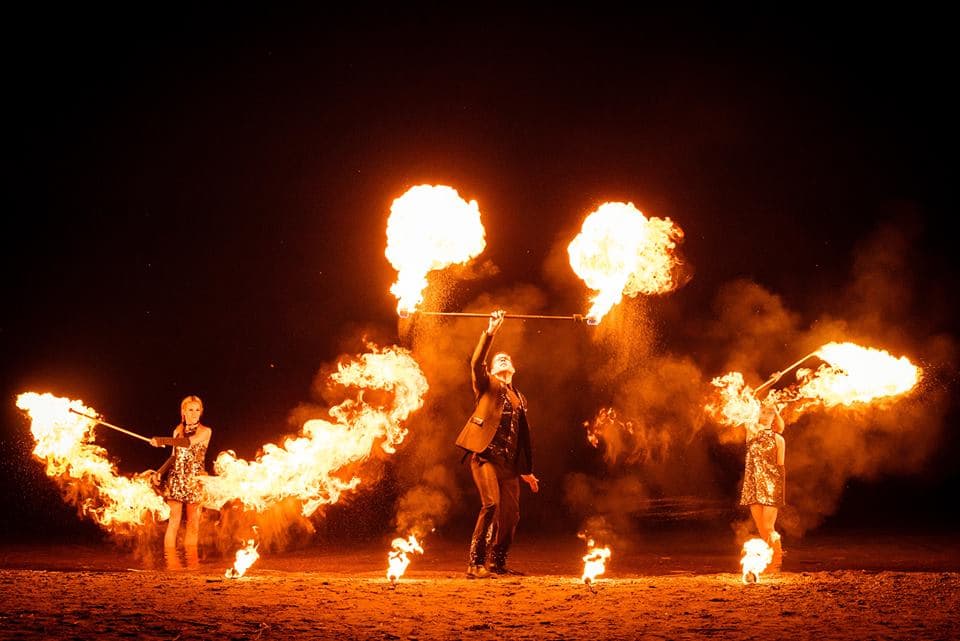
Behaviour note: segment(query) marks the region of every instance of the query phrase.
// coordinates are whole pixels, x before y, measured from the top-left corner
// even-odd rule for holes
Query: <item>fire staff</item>
[[[466,451],[465,458],[469,457],[472,475],[481,499],[481,506],[471,541],[467,578],[485,578],[499,574],[518,574],[505,565],[519,518],[520,479],[526,482],[534,493],[538,491],[540,483],[532,471],[532,451],[526,399],[512,384],[515,369],[510,355],[502,352],[494,354],[488,372],[485,361],[495,335],[503,324],[505,313],[499,309],[492,313],[471,359],[472,382],[476,405],[456,440],[456,445]]]

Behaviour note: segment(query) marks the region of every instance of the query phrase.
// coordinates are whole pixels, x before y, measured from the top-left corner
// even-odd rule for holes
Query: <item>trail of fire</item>
[[[235,561],[232,567],[227,569],[224,576],[227,578],[241,578],[246,572],[260,556],[257,550],[259,545],[254,538],[249,538],[244,547],[236,551]],[[254,535],[257,535],[257,527],[253,526]]]
[[[759,583],[762,572],[766,569],[773,559],[773,550],[763,539],[757,538],[748,539],[743,545],[742,550],[742,556],[740,562],[742,569],[742,580],[744,584],[755,583]]]
[[[318,419],[306,421],[297,437],[286,439],[281,445],[267,444],[253,463],[237,457],[231,452],[220,453],[213,464],[217,475],[203,478],[208,502],[221,505],[230,500],[239,499],[247,509],[261,511],[276,502],[292,497],[302,501],[302,513],[308,517],[322,505],[336,503],[344,491],[353,489],[362,482],[356,474],[347,479],[341,477],[346,469],[367,459],[378,444],[385,453],[392,453],[408,434],[403,422],[422,405],[428,384],[420,368],[407,350],[397,347],[380,349],[371,346],[373,350],[346,364],[342,364],[330,378],[335,382],[358,390],[355,399],[348,399],[328,411],[333,421]],[[391,402],[385,407],[369,404],[364,397],[378,396],[370,392],[381,392],[389,396]]]
[[[32,453],[45,464],[46,474],[57,481],[64,493],[66,499],[77,506],[82,514],[90,517],[105,529],[116,531],[130,526],[143,524],[150,518],[165,520],[169,515],[169,508],[146,479],[138,476],[132,478],[119,475],[115,464],[108,459],[106,450],[93,442],[98,421],[91,418],[98,415],[81,401],[58,397],[48,393],[25,392],[17,397],[16,406],[27,413],[31,420],[31,433],[36,443]]]
[[[824,345],[807,357],[816,356],[825,362],[816,369],[797,369],[798,384],[770,392],[772,400],[779,403],[807,400],[807,406],[820,405],[827,407],[870,403],[880,399],[889,399],[908,393],[917,386],[922,377],[922,371],[905,357],[896,358],[884,350],[860,346],[850,342],[838,343],[832,342]],[[753,388],[745,384],[743,375],[737,371],[712,379],[712,385],[718,388],[718,398],[708,403],[705,409],[719,422],[728,426],[754,422],[759,415],[760,403]]]
[[[388,567],[386,575],[388,580],[395,586],[406,571],[410,563],[409,554],[416,553],[423,554],[424,551],[415,534],[410,534],[406,539],[398,537],[392,541],[392,548],[388,555]]]
[[[391,287],[391,291],[398,299],[398,313],[402,315],[412,313],[423,300],[423,292],[428,285],[426,277],[430,271],[439,270],[455,264],[464,264],[481,253],[485,247],[485,231],[481,222],[479,208],[475,199],[468,202],[462,199],[456,190],[448,186],[419,185],[412,187],[400,197],[393,201],[386,231],[387,235],[386,257],[398,273],[397,280]]]
[[[585,218],[580,232],[568,246],[570,263],[575,273],[592,289],[597,291],[586,317],[595,324],[625,295],[635,297],[640,294],[660,294],[669,292],[677,287],[676,269],[680,262],[674,251],[683,237],[683,231],[669,219],[647,218],[632,203],[606,202]]]
[[[588,537],[585,533],[579,533],[578,537],[586,541],[588,551],[586,555],[582,557],[584,562],[584,570],[581,578],[584,583],[592,588],[592,584],[596,581],[597,577],[605,573],[606,565],[607,560],[611,557],[612,552],[609,546],[601,547],[595,544],[594,538]]]

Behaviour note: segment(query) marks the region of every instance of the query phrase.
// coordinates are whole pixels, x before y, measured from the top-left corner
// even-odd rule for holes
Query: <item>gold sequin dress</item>
[[[760,429],[753,438],[747,442],[746,461],[740,503],[745,506],[756,504],[778,507],[785,505],[785,477],[784,466],[777,464],[778,455],[776,433],[770,429]]]
[[[207,447],[207,442],[200,442],[187,447],[175,447],[174,460],[171,471],[167,477],[163,494],[166,499],[191,503],[202,503],[203,497],[202,488],[197,476],[205,474],[205,458]],[[190,437],[196,432],[196,427],[192,430],[185,432],[185,436]]]

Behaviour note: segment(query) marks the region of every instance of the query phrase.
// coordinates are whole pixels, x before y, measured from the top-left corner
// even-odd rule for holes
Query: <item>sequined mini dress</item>
[[[163,494],[166,499],[191,503],[202,503],[203,496],[202,488],[197,476],[205,474],[205,458],[207,447],[207,442],[200,442],[187,447],[175,447],[172,469],[167,477]],[[193,431],[185,431],[185,436],[190,437],[197,431],[195,427]]]
[[[784,466],[777,464],[778,454],[776,433],[769,429],[760,429],[754,437],[747,442],[746,458],[744,476],[740,500],[740,504],[746,506],[756,504],[778,507],[785,505],[785,477]]]

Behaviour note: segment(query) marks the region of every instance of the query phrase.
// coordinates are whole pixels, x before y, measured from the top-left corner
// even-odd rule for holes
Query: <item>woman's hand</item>
[[[531,490],[535,493],[537,493],[539,489],[539,482],[536,476],[532,474],[526,475],[521,475],[521,479],[528,484]]]

